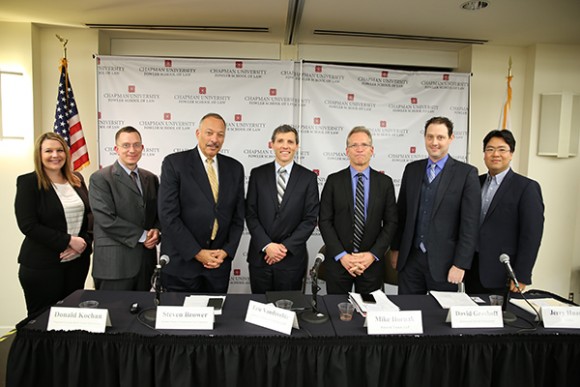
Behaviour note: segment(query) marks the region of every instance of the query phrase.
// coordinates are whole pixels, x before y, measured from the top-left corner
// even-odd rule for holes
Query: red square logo
[[[100,65],[101,59],[100,61],[100,57],[98,57],[97,60],[97,65]]]
[[[199,87],[199,94],[202,94],[203,95],[207,93],[207,91],[206,87]]]
[[[412,98],[411,99],[411,104],[417,104],[418,102],[418,98],[414,97]]]
[[[350,93],[348,94],[347,95],[347,100],[350,101],[354,101],[354,97],[355,98],[354,94]]]
[[[383,170],[379,170],[379,173],[384,174],[385,174],[385,171]]]
[[[388,77],[389,72],[387,71],[382,71],[381,73],[381,77],[386,78]]]
[[[100,111],[98,113],[98,119],[101,119],[102,117],[102,115]]]
[[[411,148],[410,146],[410,152],[411,154],[415,154],[416,152],[416,147],[412,146]]]
[[[240,69],[244,68],[243,67],[243,62],[241,61],[236,61],[235,64],[235,68]]]
[[[134,93],[136,91],[136,87],[133,85],[129,85],[128,88],[128,92],[130,93]]]
[[[320,73],[322,72],[322,67],[321,65],[317,65],[316,67],[315,65],[315,72]]]
[[[385,128],[387,127],[387,121],[385,120],[381,120],[380,123],[380,127]]]
[[[234,121],[238,122],[242,121],[242,115],[240,114],[235,114],[234,119]]]
[[[172,67],[172,60],[165,60],[164,62],[164,66],[169,68]]]
[[[171,120],[171,113],[164,113],[163,117],[165,121],[166,120]]]
[[[234,269],[233,272],[234,276],[240,276],[241,274],[241,270],[239,269]]]
[[[272,96],[276,96],[277,94],[277,89],[273,88],[272,87],[269,91],[269,95]]]
[[[318,176],[320,176],[320,170],[318,169],[313,169],[312,171]]]
[[[315,117],[313,121],[315,125],[319,125],[321,122],[321,121],[320,117]]]
[[[443,74],[443,80],[448,81],[449,79],[449,74]]]

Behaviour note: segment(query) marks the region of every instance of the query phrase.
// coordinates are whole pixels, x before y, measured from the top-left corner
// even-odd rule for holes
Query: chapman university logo
[[[262,96],[258,95],[248,95],[244,97],[244,101],[251,106],[270,106],[293,107],[300,106],[304,107],[310,104],[310,99],[302,99],[294,97],[278,96],[278,90],[275,88],[270,88],[267,95]]]
[[[168,59],[165,60],[163,60],[163,65],[140,66],[138,70],[143,76],[148,77],[189,77],[197,71],[193,68],[185,68],[173,67],[173,61]]]
[[[185,94],[174,94],[174,100],[181,104],[203,104],[220,105],[224,105],[231,101],[231,96],[227,95],[214,95],[208,91],[208,86],[199,86],[196,92]]]
[[[439,109],[439,105],[431,104],[425,104],[421,103],[417,97],[411,97],[408,103],[391,103],[386,106],[393,112],[400,113],[410,113],[417,114],[415,113],[431,114],[435,114]]]
[[[227,123],[227,130],[235,132],[259,132],[266,129],[267,125],[265,122],[244,122],[242,113],[237,113],[239,114],[234,114],[234,121]]]
[[[139,104],[148,103],[156,103],[160,98],[160,94],[150,93],[137,93],[137,85],[128,85],[126,93],[117,92],[105,93],[103,94],[103,98],[110,103],[141,103]]]
[[[163,119],[157,120],[143,120],[139,121],[139,126],[145,130],[179,131],[184,131],[191,130],[195,127],[196,121],[181,121],[173,120],[170,112],[164,112],[163,115]]]
[[[101,119],[101,114],[99,111],[98,116],[99,116],[98,125],[98,129],[101,130],[115,130],[115,131],[125,126],[125,120],[105,120]]]
[[[386,120],[381,120],[378,127],[368,127],[369,130],[374,138],[395,138],[404,137],[409,134],[409,129],[403,128],[395,128],[389,127]]]
[[[221,78],[252,79],[260,79],[267,75],[267,70],[263,69],[244,69],[244,61],[235,61],[232,67],[222,68],[213,68],[209,70],[210,74],[213,74],[215,78]]]
[[[361,76],[357,77],[357,81],[362,85],[372,87],[377,87],[382,88],[386,87],[395,89],[405,87],[408,83],[408,79],[403,79],[389,78],[389,71],[383,70],[379,74],[367,76]]]
[[[455,90],[466,90],[469,85],[469,81],[459,80],[451,80],[452,74],[443,74],[441,80],[424,80],[420,82],[421,86],[425,89],[432,89]]]
[[[376,104],[368,102],[360,102],[356,100],[354,93],[349,93],[345,96],[345,100],[335,100],[327,99],[323,101],[325,105],[332,109],[346,110],[353,111],[371,111],[376,108]]]

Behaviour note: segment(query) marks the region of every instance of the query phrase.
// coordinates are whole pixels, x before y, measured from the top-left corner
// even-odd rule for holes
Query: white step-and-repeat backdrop
[[[447,116],[453,121],[455,138],[449,151],[455,158],[465,161],[468,142],[469,74],[457,73],[413,72],[286,61],[228,60],[99,56],[97,62],[99,165],[105,166],[115,162],[114,135],[121,126],[133,125],[141,132],[145,149],[139,166],[159,174],[163,158],[169,154],[197,146],[195,132],[200,118],[210,112],[220,113],[227,122],[226,140],[221,152],[237,159],[244,165],[247,182],[252,168],[273,160],[273,152],[267,147],[273,129],[282,124],[290,124],[298,129],[300,136],[300,146],[296,161],[317,173],[320,192],[328,175],[347,166],[348,162],[345,152],[347,133],[355,126],[364,125],[372,131],[375,154],[370,166],[393,177],[397,193],[404,167],[408,162],[426,157],[423,136],[424,123],[432,116]],[[250,292],[246,255],[250,237],[246,228],[234,260],[229,292],[240,293]],[[323,243],[316,228],[308,243],[311,261]]]

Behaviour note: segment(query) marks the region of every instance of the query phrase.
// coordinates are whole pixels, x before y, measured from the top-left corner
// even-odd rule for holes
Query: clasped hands
[[[223,250],[220,249],[216,250],[201,249],[195,257],[195,259],[199,261],[206,269],[215,269],[219,268],[224,261],[228,254]]]
[[[340,260],[340,261],[343,266],[351,276],[356,277],[362,275],[364,272],[375,260],[374,256],[369,252],[358,252],[344,255]]]
[[[68,260],[81,253],[85,250],[87,245],[85,240],[78,236],[71,236],[68,247],[64,251],[60,253],[60,260]]]
[[[265,255],[264,259],[268,265],[272,265],[279,262],[285,258],[287,253],[286,247],[282,244],[272,242],[267,245],[264,251]]]

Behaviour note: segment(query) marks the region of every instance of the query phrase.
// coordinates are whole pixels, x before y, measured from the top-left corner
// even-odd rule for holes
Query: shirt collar
[[[430,168],[432,164],[436,164],[440,171],[441,170],[444,168],[444,167],[449,158],[449,154],[446,154],[444,157],[436,162],[434,162],[429,158],[428,157],[427,169],[429,169]]]
[[[274,160],[276,174],[281,169],[279,168],[284,168],[289,176],[291,172],[292,168],[294,164],[294,161],[291,161],[290,163],[283,167],[278,163],[275,161]]]
[[[370,166],[361,172],[366,179],[368,180],[370,177]],[[351,178],[354,178],[359,172],[351,166],[348,168],[350,168]]]
[[[502,185],[501,184],[503,180],[511,169],[511,167],[508,167],[506,170],[496,175],[495,174],[495,179],[498,185]],[[491,176],[488,171],[488,176]]]

